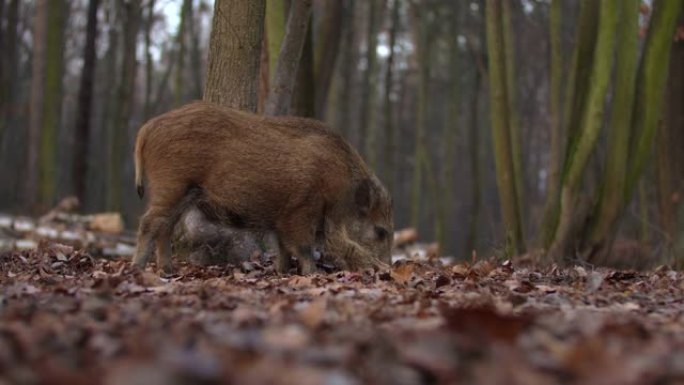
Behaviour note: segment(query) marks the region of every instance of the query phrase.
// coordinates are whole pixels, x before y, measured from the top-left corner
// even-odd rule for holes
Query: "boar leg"
[[[146,266],[152,254],[155,250],[155,244],[160,228],[164,226],[165,218],[162,214],[165,210],[159,207],[151,206],[141,219],[138,234],[136,254],[133,259],[133,264],[138,267],[143,268]]]
[[[280,273],[287,272],[279,269],[287,268],[290,254],[296,256],[298,261],[300,274],[305,275],[314,273],[316,269],[312,254],[316,236],[316,219],[318,213],[316,209],[318,206],[312,202],[307,202],[307,206],[300,206],[289,215],[285,216],[286,219],[276,224],[276,229],[280,242],[281,249],[277,267]]]

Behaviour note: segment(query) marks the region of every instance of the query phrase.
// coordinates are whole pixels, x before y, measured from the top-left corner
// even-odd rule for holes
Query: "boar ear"
[[[355,201],[358,209],[361,214],[366,215],[370,210],[373,204],[374,198],[374,187],[372,181],[369,179],[363,179],[359,184],[355,193]]]

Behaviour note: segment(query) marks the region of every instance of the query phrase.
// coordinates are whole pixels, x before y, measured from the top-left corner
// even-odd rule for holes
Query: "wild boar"
[[[195,102],[154,118],[141,127],[137,136],[134,155],[138,196],[144,195],[143,174],[147,179],[147,188],[150,194],[147,211],[141,218],[134,264],[143,268],[156,248],[158,268],[172,272],[170,241],[173,229],[183,212],[192,205],[196,205],[208,218],[255,232],[275,232],[280,250],[275,269],[280,272],[289,271],[290,255],[297,259],[300,273],[307,274],[316,271],[311,252],[316,244],[322,244],[327,254],[333,256],[337,267],[345,269],[360,269],[389,263],[393,229],[393,213],[390,195],[359,155],[340,135],[319,121],[292,117],[266,117],[202,102]]]

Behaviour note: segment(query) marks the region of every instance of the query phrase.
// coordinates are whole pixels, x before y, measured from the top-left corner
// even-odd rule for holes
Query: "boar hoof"
[[[308,275],[313,274],[317,272],[317,269],[315,264],[313,260],[309,258],[300,258],[299,263],[299,273],[302,275]]]
[[[172,264],[168,263],[170,264],[164,264],[160,266],[160,271],[162,274],[167,276],[174,275],[175,271],[175,270]]]

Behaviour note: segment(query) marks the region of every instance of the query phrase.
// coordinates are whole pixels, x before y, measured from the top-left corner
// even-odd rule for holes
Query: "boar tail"
[[[140,129],[140,130],[137,136],[134,153],[135,179],[136,188],[138,196],[142,199],[144,195],[144,190],[143,177],[144,173],[143,166],[142,154],[145,138],[147,131],[147,124]]]

